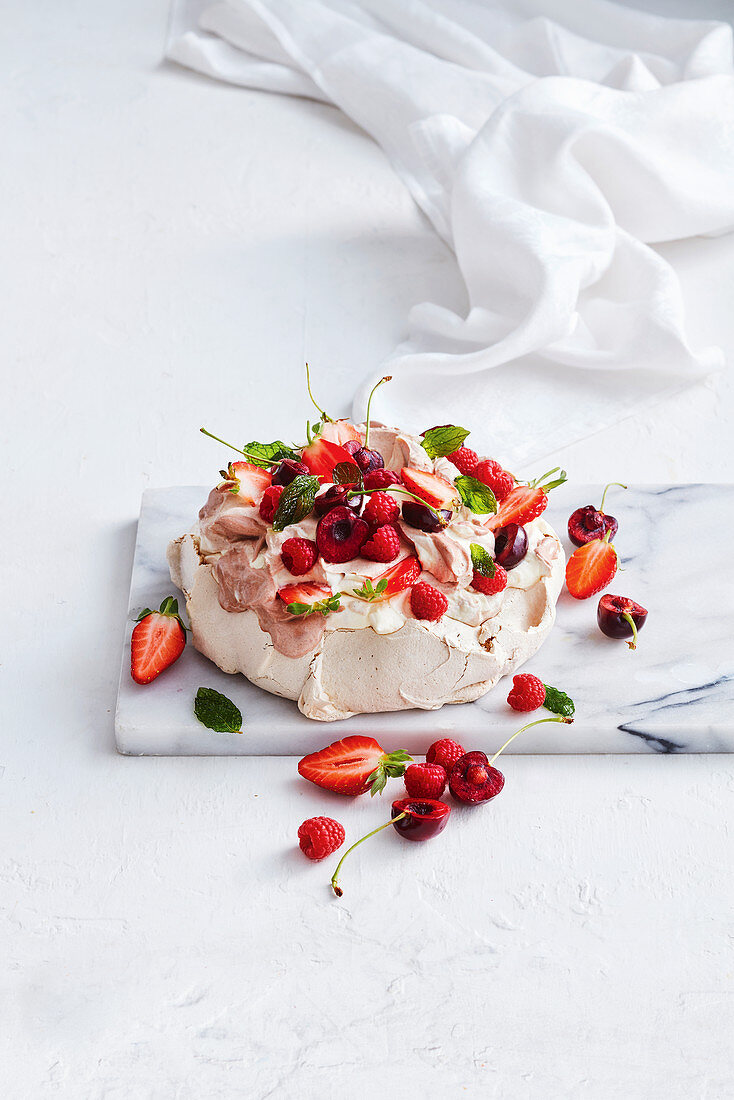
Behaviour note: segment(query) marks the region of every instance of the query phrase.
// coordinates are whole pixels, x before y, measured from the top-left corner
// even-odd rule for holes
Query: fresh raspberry
[[[380,527],[386,524],[393,524],[400,517],[400,508],[395,498],[383,491],[376,491],[369,496],[363,512],[363,518],[374,527]]]
[[[298,830],[299,845],[306,857],[313,861],[319,861],[330,855],[344,844],[345,831],[342,825],[333,819],[325,817],[314,817],[303,822]]]
[[[446,738],[439,740],[431,745],[426,753],[426,759],[427,763],[442,766],[448,775],[455,763],[465,752],[464,748],[457,742],[451,739]]]
[[[479,461],[477,453],[469,448],[463,446],[446,457],[459,469],[460,473],[467,475],[472,473]]]
[[[284,486],[280,485],[270,485],[264,492],[259,507],[259,513],[262,519],[268,523],[272,523],[281,496],[284,490]]]
[[[286,540],[281,547],[281,557],[286,568],[294,575],[304,575],[312,569],[318,557],[318,550],[315,542],[307,539],[294,537]]]
[[[378,528],[362,547],[361,554],[374,562],[387,563],[394,561],[398,555],[401,545],[399,532],[393,525],[385,525]]]
[[[499,463],[492,459],[485,459],[477,464],[472,471],[472,476],[481,481],[492,489],[497,500],[501,501],[505,499],[513,489],[515,485],[514,477],[502,467]]]
[[[408,795],[412,798],[421,798],[440,799],[446,787],[447,777],[445,769],[438,764],[418,763],[409,766],[406,770],[404,776],[405,787]]]
[[[507,574],[504,568],[500,565],[495,564],[495,569],[494,576],[490,578],[482,575],[474,570],[471,586],[475,589],[487,595],[497,594],[506,588],[508,580]]]
[[[507,701],[514,710],[522,712],[528,712],[536,710],[544,704],[546,693],[543,683],[535,676],[531,674],[521,674],[513,677],[513,686],[508,695]]]
[[[430,621],[438,621],[448,609],[448,602],[444,594],[437,589],[425,582],[419,582],[412,587],[410,597],[411,609],[415,618]]]
[[[384,489],[394,484],[401,484],[401,479],[399,474],[394,471],[383,468],[378,468],[367,474],[364,478],[364,485],[365,489]]]

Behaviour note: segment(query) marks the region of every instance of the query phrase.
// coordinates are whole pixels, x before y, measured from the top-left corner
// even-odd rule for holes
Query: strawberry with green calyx
[[[567,480],[566,472],[557,467],[533,481],[523,485],[518,485],[502,500],[496,513],[486,524],[489,529],[493,531],[512,523],[519,525],[527,524],[542,514],[548,506],[547,493]],[[553,478],[553,473],[558,475]]]
[[[309,441],[306,447],[301,451],[301,460],[308,468],[312,474],[318,477],[323,482],[331,482],[335,467],[342,464],[354,465],[351,454],[341,445],[331,442],[320,435],[314,437],[309,434]]]
[[[355,591],[348,594],[363,601],[372,603],[385,601],[412,587],[420,578],[422,569],[417,556],[411,555],[392,566],[374,581],[366,578],[363,585]]]
[[[131,637],[131,674],[134,681],[142,685],[150,683],[177,660],[185,648],[186,640],[186,629],[179,613],[177,599],[169,596],[162,602],[158,611],[145,608],[138,617]]]
[[[271,485],[272,477],[270,472],[258,465],[254,465],[248,462],[233,462],[228,464],[228,469],[219,471],[224,479],[217,487],[220,491],[227,491],[235,495],[245,503],[253,505],[259,503],[265,490]]]
[[[612,531],[608,531],[604,538],[598,538],[584,544],[571,555],[566,566],[566,586],[571,596],[576,599],[586,599],[598,593],[607,587],[616,574],[619,560],[617,552],[610,540]]]
[[[286,609],[290,615],[307,617],[316,613],[320,613],[325,617],[329,614],[340,610],[341,592],[333,593],[330,587],[311,583],[305,583],[286,586],[278,590],[278,596],[286,605]]]
[[[361,735],[354,735],[339,740],[318,751],[308,755],[299,762],[298,769],[300,775],[316,785],[333,792],[350,796],[357,796],[370,791],[372,796],[382,792],[389,778],[402,776],[408,763],[412,761],[412,757],[402,749],[388,754],[374,738]]]

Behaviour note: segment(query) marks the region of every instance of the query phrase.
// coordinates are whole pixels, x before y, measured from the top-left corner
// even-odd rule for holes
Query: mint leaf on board
[[[325,616],[340,609],[340,603],[341,593],[338,592],[321,601],[318,601],[312,604],[307,604],[300,602],[294,602],[286,606],[286,610],[292,615],[297,616],[307,616],[319,612]]]
[[[291,524],[298,522],[310,513],[313,507],[316,493],[320,484],[319,477],[312,475],[297,475],[294,479],[285,489],[280,498],[273,520],[273,527],[275,531],[281,531]]]
[[[332,471],[332,482],[336,485],[362,485],[362,476],[359,467],[355,464],[344,461],[337,464]]]
[[[553,713],[568,718],[573,716],[575,712],[575,705],[569,696],[564,692],[551,686],[543,684],[546,694],[544,703],[544,707]]]
[[[497,510],[497,502],[493,491],[481,481],[468,475],[461,475],[453,481],[465,507],[475,514],[495,514]]]
[[[205,726],[217,733],[242,733],[242,715],[239,709],[225,696],[214,689],[199,686],[194,702],[194,712],[196,717]]]
[[[380,598],[387,588],[388,582],[388,578],[381,578],[375,587],[370,579],[366,579],[364,584],[358,589],[351,593],[352,596],[365,601],[370,602]]]
[[[269,443],[263,443],[252,441],[246,444],[243,449],[249,462],[254,465],[264,468],[269,468],[275,462],[279,462],[286,458],[300,461],[300,453],[280,440]]]
[[[494,560],[487,550],[478,543],[470,543],[470,550],[473,569],[481,576],[491,579],[495,576],[496,568],[496,564]]]
[[[429,430],[423,435],[422,445],[431,459],[447,456],[460,448],[470,433],[464,428],[452,425],[443,425]]]

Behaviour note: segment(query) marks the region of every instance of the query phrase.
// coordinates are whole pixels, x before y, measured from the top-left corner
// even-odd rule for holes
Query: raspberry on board
[[[408,795],[412,798],[419,798],[440,799],[446,787],[447,777],[445,769],[440,764],[418,763],[409,766],[406,770],[404,776],[405,787]]]
[[[546,693],[545,687],[539,678],[531,674],[520,674],[513,677],[513,686],[508,695],[507,701],[514,710],[521,712],[529,712],[535,710],[544,705]]]
[[[338,849],[343,844],[345,837],[345,831],[342,825],[333,819],[325,817],[316,817],[304,821],[298,829],[299,846],[308,859],[315,861],[323,859]]]
[[[465,752],[464,748],[456,741],[448,738],[444,738],[433,743],[426,752],[426,759],[427,763],[436,764],[442,766],[448,774],[456,762]]]

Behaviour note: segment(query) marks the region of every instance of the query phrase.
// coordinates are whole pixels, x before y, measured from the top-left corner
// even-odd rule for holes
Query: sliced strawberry
[[[311,473],[328,482],[332,481],[332,474],[335,466],[342,462],[353,464],[353,458],[351,453],[338,444],[319,436],[303,450],[301,457],[303,463],[307,466]]]
[[[398,562],[374,580],[366,578],[362,586],[350,594],[367,602],[375,603],[384,601],[415,585],[421,576],[422,568],[417,557],[412,555]]]
[[[319,751],[306,756],[298,763],[298,770],[301,776],[320,787],[341,794],[355,796],[370,790],[373,795],[380,792],[386,784],[388,777],[398,777],[404,773],[406,764],[413,758],[401,750],[388,755],[375,739],[361,735],[354,735],[342,739]]]
[[[360,435],[355,426],[345,419],[334,421],[328,421],[324,423],[321,432],[321,438],[334,443],[338,445],[342,445],[349,441],[355,441],[362,445],[362,440]]]
[[[272,475],[270,471],[245,461],[238,461],[229,464],[228,470],[229,480],[225,483],[226,487],[244,503],[253,505],[259,503],[266,488],[270,486],[272,479]]]
[[[131,637],[131,674],[134,681],[139,684],[148,684],[176,661],[183,651],[186,643],[186,632],[179,614],[177,599],[168,596],[162,603],[158,612],[146,608],[139,617]]]
[[[577,599],[586,599],[598,593],[609,584],[615,575],[618,567],[618,555],[613,545],[606,538],[593,540],[583,545],[572,554],[566,566],[566,585],[571,596]]]
[[[286,605],[296,603],[312,606],[318,603],[332,595],[332,591],[329,586],[307,583],[286,586],[278,590],[278,595]]]
[[[437,509],[449,509],[458,496],[457,490],[453,484],[439,475],[409,467],[404,467],[401,471],[401,478],[406,488],[428,504]]]
[[[489,529],[494,531],[510,523],[521,525],[528,523],[542,514],[548,506],[548,497],[542,488],[531,488],[527,486],[516,486],[505,498],[500,505],[496,514],[489,519],[486,524]]]

